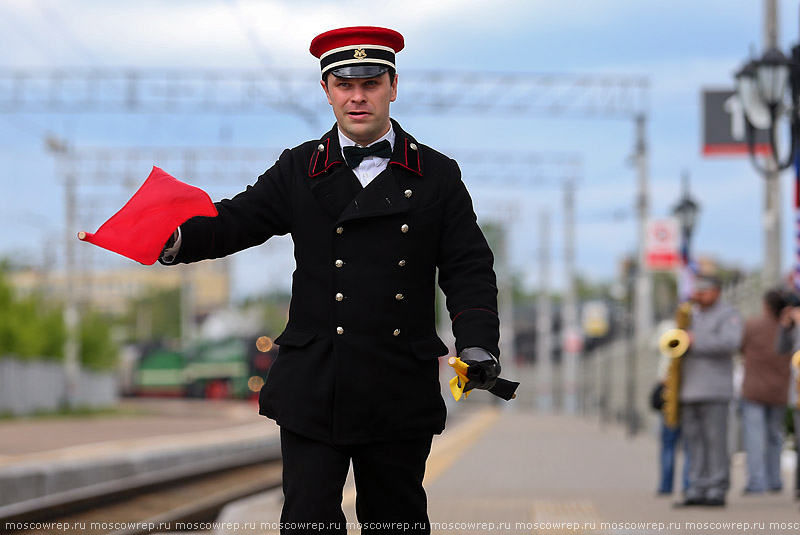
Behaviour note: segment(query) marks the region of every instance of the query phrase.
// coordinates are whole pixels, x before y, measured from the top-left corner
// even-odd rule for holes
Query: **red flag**
[[[199,188],[181,182],[159,168],[154,166],[152,171],[140,188],[126,204],[93,234],[84,232],[78,234],[79,239],[109,250],[146,265],[151,265],[157,261],[167,240],[177,227],[194,216],[217,216],[217,211],[208,194]]]

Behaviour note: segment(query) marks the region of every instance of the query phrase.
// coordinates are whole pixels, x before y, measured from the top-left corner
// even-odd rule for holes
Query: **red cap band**
[[[361,26],[336,29],[320,34],[311,41],[310,51],[315,57],[320,58],[322,72],[345,67],[364,66],[390,67],[395,69],[395,54],[404,48],[404,40],[401,34],[391,29],[367,26]]]

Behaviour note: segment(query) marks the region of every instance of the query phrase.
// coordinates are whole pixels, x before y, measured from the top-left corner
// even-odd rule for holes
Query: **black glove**
[[[468,381],[465,386],[464,393],[474,389],[479,389],[488,390],[494,387],[501,370],[498,359],[485,349],[478,347],[470,347],[462,350],[459,354],[459,358],[470,367],[467,372]]]

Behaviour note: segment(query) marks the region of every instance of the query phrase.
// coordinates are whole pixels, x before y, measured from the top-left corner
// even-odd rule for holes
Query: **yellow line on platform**
[[[450,468],[467,449],[490,428],[500,415],[500,410],[494,407],[486,407],[473,415],[467,416],[466,421],[460,424],[449,433],[445,433],[435,438],[431,453],[428,459],[424,481],[425,486],[430,484]]]
[[[601,518],[593,501],[589,500],[567,501],[533,500],[531,507],[531,516],[537,526],[531,529],[531,533],[537,535],[563,535],[575,533],[577,527],[581,533],[589,533],[596,532],[597,526],[601,524]]]
[[[465,451],[472,444],[489,429],[499,416],[500,410],[493,407],[487,407],[465,417],[465,421],[459,424],[449,431],[445,430],[443,434],[435,437],[426,466],[426,473],[423,484],[430,484],[450,468]],[[353,507],[355,503],[356,490],[351,486],[345,489],[342,503],[344,508]]]

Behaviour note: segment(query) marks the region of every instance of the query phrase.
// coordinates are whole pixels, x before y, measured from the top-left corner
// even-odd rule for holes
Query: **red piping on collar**
[[[314,172],[317,166],[320,154],[319,150],[315,150],[310,162],[309,171],[309,177],[315,177],[327,171],[330,167],[336,163],[341,163],[341,160],[336,160],[329,162],[330,150],[329,152],[330,138],[326,138],[324,141],[325,145],[325,159],[324,166],[319,172]]]
[[[417,169],[410,167],[406,165],[401,162],[388,162],[391,164],[397,165],[401,167],[405,168],[419,175],[419,176],[423,176],[421,172]]]
[[[410,139],[406,137],[404,140],[404,155],[405,163],[397,161],[390,161],[389,163],[401,166],[419,175],[419,176],[423,176],[421,169],[419,151],[412,151],[416,153],[416,168],[411,166],[409,159],[408,153],[409,149]]]

